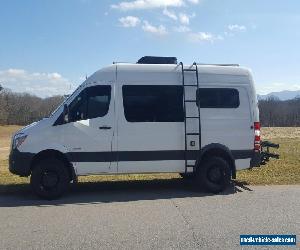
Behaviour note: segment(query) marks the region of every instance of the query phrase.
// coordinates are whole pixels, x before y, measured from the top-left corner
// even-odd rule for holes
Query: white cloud
[[[191,15],[186,14],[184,13],[180,13],[177,15],[174,11],[170,11],[166,9],[163,12],[164,15],[167,16],[172,19],[176,21],[177,21],[178,19],[181,24],[186,26],[189,25],[190,21],[190,18],[193,18],[197,15],[194,13]]]
[[[119,19],[120,24],[121,22],[122,27],[135,27],[140,24],[140,19],[138,17],[132,16],[126,16],[128,17],[123,17]]]
[[[190,33],[188,39],[192,42],[210,42],[212,43],[217,40],[223,40],[223,37],[219,35],[215,35],[211,33],[203,32],[198,32],[196,33]]]
[[[176,32],[183,33],[191,31],[191,30],[188,26],[180,25],[181,26],[174,27],[174,31]]]
[[[227,29],[228,27],[228,31],[229,30],[233,32],[241,32],[246,31],[247,28],[243,25],[240,25],[235,24],[231,25],[228,25]]]
[[[175,12],[167,10],[168,9],[164,9],[163,13],[164,15],[169,17],[170,18],[174,20],[177,20],[178,18],[176,14],[175,13]]]
[[[165,26],[162,25],[156,26],[151,25],[148,21],[144,21],[143,24],[142,29],[146,32],[147,32],[157,35],[162,36],[167,34],[168,33],[165,27]]]
[[[65,78],[58,73],[54,72],[55,73],[41,73],[37,72],[33,73],[28,72],[22,69],[10,69],[6,70],[0,71],[0,81],[2,86],[16,92],[25,92],[33,94],[42,97],[47,97],[55,95],[61,95],[71,93],[74,87],[69,81],[69,80]]]
[[[184,0],[136,0],[132,1],[123,1],[117,4],[115,4],[111,5],[111,8],[118,9],[124,11],[134,10],[149,9],[161,8],[174,7],[180,7],[185,5],[185,4]]]
[[[197,0],[186,0],[189,2],[193,4],[197,4],[201,1]]]
[[[187,25],[189,25],[190,20],[190,16],[187,15],[183,13],[180,13],[179,16],[179,20],[182,24]]]

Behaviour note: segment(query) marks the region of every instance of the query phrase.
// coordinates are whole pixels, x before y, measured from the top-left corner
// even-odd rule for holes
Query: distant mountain
[[[293,91],[285,90],[284,91],[276,92],[272,92],[268,94],[264,95],[258,95],[258,99],[266,99],[270,97],[274,97],[284,101],[284,100],[288,100],[293,99],[296,97],[300,97],[300,90]]]

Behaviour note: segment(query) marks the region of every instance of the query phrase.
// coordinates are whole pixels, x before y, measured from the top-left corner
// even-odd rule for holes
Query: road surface
[[[26,185],[24,190],[19,192],[13,191],[0,195],[0,249],[242,249],[239,245],[239,234],[297,234],[299,242],[300,230],[300,186],[236,186],[219,195],[213,195],[195,192],[181,181],[166,180],[161,182],[151,181],[126,182],[95,184],[81,184],[73,188],[69,194],[57,201],[41,201],[34,197]]]

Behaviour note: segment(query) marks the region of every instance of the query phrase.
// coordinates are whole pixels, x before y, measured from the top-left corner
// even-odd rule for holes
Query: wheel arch
[[[50,158],[54,158],[59,160],[62,161],[67,169],[71,180],[75,180],[76,178],[76,174],[74,168],[72,164],[65,154],[57,150],[51,149],[46,149],[48,150],[44,150],[36,154],[32,159],[30,168],[31,172],[38,162],[39,162],[44,159]]]
[[[196,166],[200,166],[203,161],[211,157],[217,156],[222,158],[228,162],[230,166],[231,170],[232,178],[235,179],[236,177],[236,169],[235,160],[232,153],[229,148],[224,145],[217,143],[211,143],[213,144],[209,144],[202,148],[199,156],[196,161]]]

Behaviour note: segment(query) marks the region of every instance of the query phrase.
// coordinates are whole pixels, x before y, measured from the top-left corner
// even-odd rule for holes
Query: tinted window
[[[126,120],[130,122],[183,122],[184,118],[183,113],[183,91],[182,86],[162,86],[164,85],[156,86],[148,85],[144,86],[138,85],[126,85],[122,87],[123,93],[123,100],[125,116]]]
[[[111,86],[94,86],[85,89],[75,98],[69,106],[69,121],[74,122],[79,120],[90,119],[98,117],[104,117],[108,112],[110,102],[111,94]]]
[[[238,90],[230,88],[201,88],[197,90],[197,102],[198,106],[200,101],[200,107],[203,108],[237,108],[240,104],[239,98],[239,94]]]
[[[106,115],[108,113],[111,95],[111,87],[109,86],[94,86],[87,89],[87,119],[90,119],[98,117],[102,117]]]

